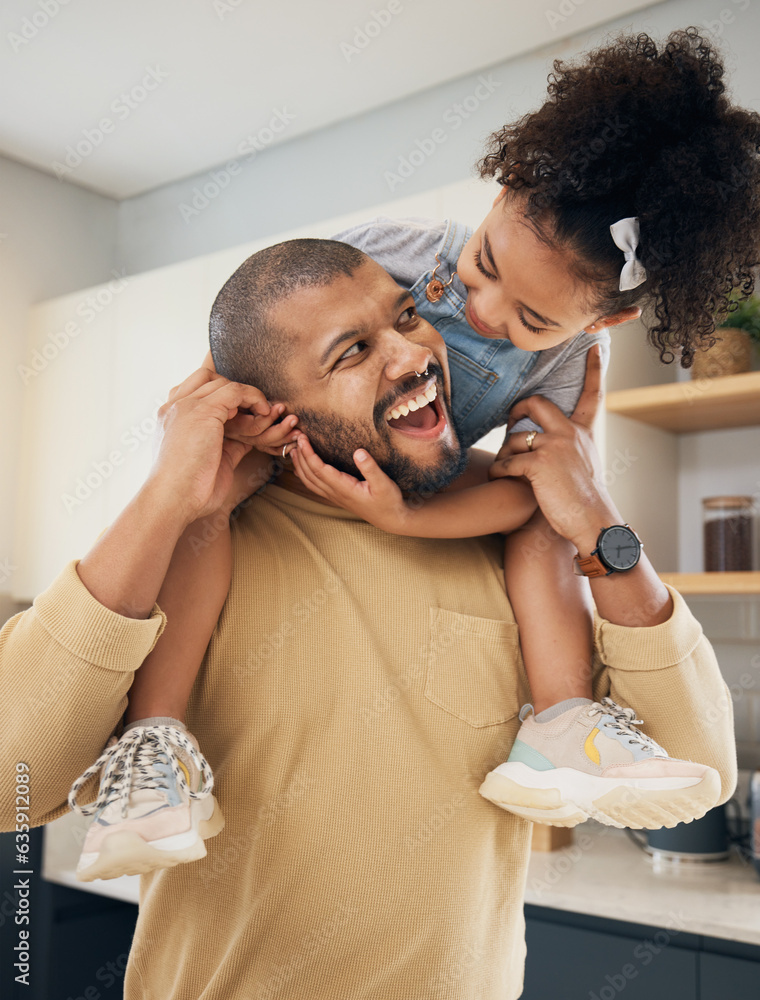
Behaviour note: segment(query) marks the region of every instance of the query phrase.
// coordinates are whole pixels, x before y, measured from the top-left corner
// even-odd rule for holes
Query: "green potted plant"
[[[754,296],[747,299],[740,299],[737,293],[730,295],[729,313],[716,329],[717,341],[713,347],[705,351],[700,350],[695,353],[693,366],[691,370],[692,378],[708,378],[751,371],[752,344],[760,344],[760,300]]]

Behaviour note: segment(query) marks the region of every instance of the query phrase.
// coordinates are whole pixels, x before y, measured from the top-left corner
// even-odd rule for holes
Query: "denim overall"
[[[433,304],[425,296],[425,289],[433,274],[434,267],[421,276],[411,289],[418,313],[435,327],[446,343],[452,383],[452,415],[461,445],[467,448],[492,429],[507,423],[509,409],[538,359],[540,352],[521,351],[508,340],[487,338],[474,331],[465,320],[465,289],[457,277],[444,291],[442,298]],[[436,276],[446,283],[455,271],[460,253],[472,234],[472,229],[449,219],[438,254],[441,262]]]

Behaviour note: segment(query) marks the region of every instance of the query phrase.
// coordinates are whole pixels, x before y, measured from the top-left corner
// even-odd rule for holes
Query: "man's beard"
[[[300,428],[308,437],[315,451],[325,462],[361,480],[364,478],[353,461],[353,453],[359,448],[366,449],[383,471],[405,492],[428,494],[441,491],[462,474],[467,466],[467,452],[460,447],[457,439],[455,445],[443,444],[436,463],[424,465],[395,450],[385,415],[394,402],[408,396],[420,382],[415,379],[395,390],[377,404],[373,412],[374,426],[368,421],[354,421],[310,410],[297,410]],[[431,363],[429,373],[442,376],[437,380],[438,392],[442,393],[443,371]]]

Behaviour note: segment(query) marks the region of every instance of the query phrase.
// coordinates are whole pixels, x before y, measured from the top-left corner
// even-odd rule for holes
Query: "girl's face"
[[[564,342],[584,330],[590,333],[638,317],[640,309],[627,309],[613,316],[601,317],[589,310],[593,292],[570,273],[565,254],[549,248],[537,236],[523,215],[523,199],[503,187],[491,210],[465,246],[458,261],[458,275],[468,290],[465,315],[468,324],[483,337],[509,340],[518,348],[529,351],[545,350]]]

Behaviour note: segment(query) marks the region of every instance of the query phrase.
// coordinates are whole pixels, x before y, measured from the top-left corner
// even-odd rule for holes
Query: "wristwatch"
[[[604,527],[597,538],[596,547],[588,557],[581,557],[579,552],[574,559],[574,572],[578,575],[593,577],[606,576],[616,572],[625,572],[636,566],[639,561],[643,544],[629,524]]]

